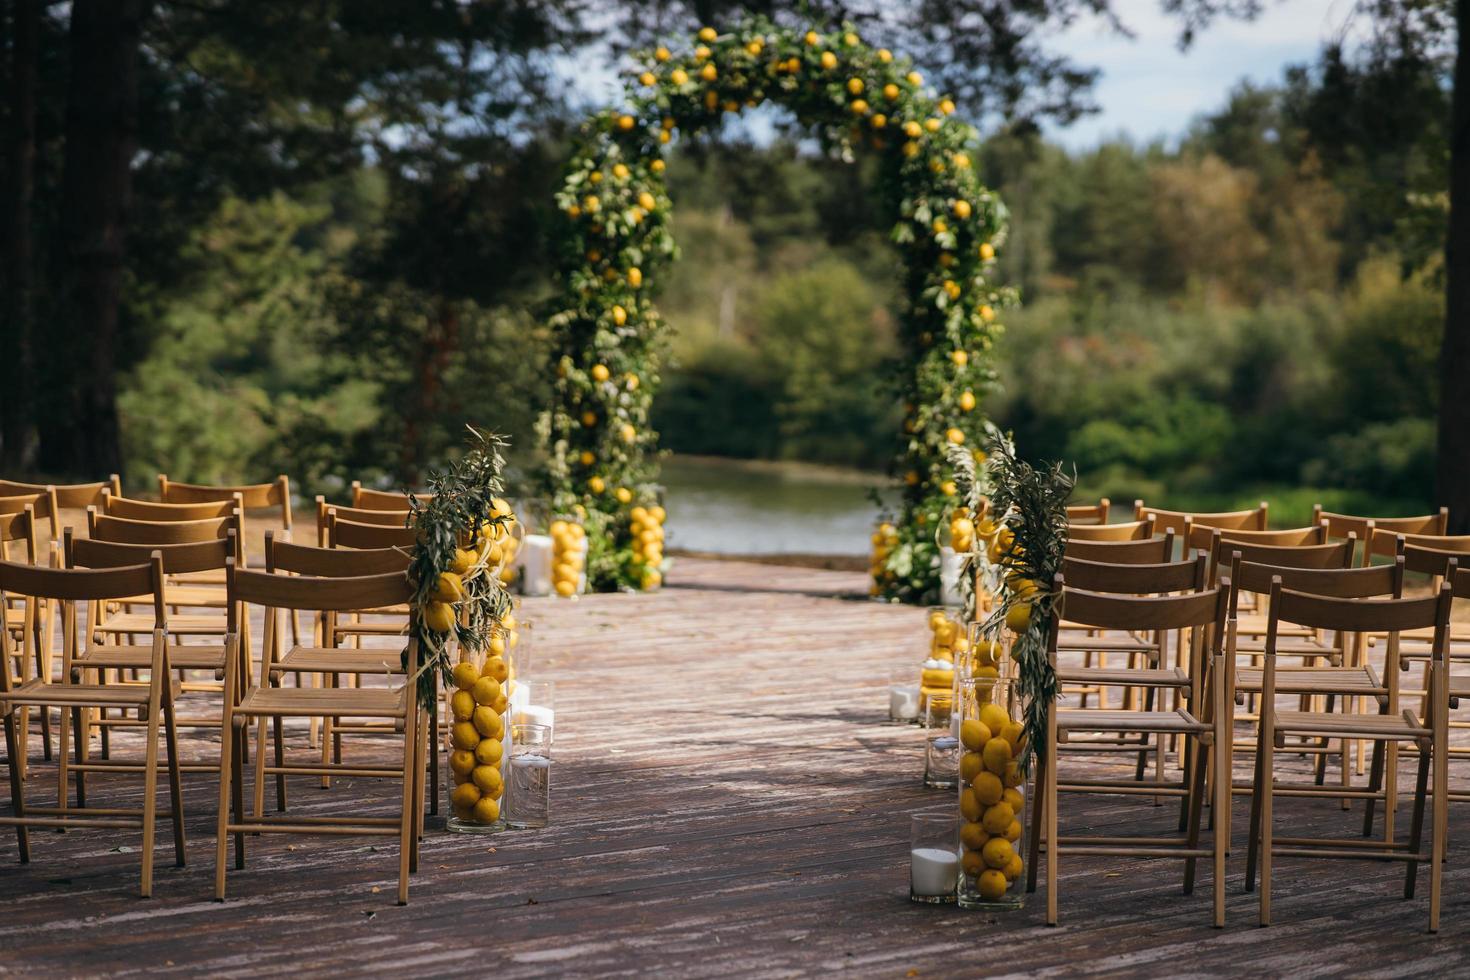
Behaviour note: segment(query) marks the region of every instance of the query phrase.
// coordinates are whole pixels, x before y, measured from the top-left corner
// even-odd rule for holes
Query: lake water
[[[882,475],[800,464],[753,462],[675,456],[664,461],[662,481],[666,488],[667,528],[670,548],[736,554],[810,553],[834,555],[867,555],[879,510],[870,499],[869,488],[884,483]],[[891,503],[897,498],[890,492],[883,498]]]

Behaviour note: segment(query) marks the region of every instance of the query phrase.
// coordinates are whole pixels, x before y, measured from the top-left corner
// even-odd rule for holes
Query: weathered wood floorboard
[[[0,975],[209,974],[245,977],[296,974],[561,976],[567,974],[777,977],[845,970],[855,975],[1279,975],[1464,973],[1470,966],[1470,805],[1454,806],[1442,933],[1426,937],[1427,872],[1415,900],[1401,901],[1402,869],[1396,864],[1278,860],[1275,927],[1255,927],[1256,896],[1242,893],[1246,800],[1235,803],[1235,848],[1228,874],[1229,928],[1211,929],[1208,866],[1193,896],[1181,897],[1178,863],[1073,858],[1061,867],[1061,927],[1044,927],[1041,892],[1019,913],[993,917],[907,903],[907,817],[914,811],[952,806],[951,795],[922,790],[920,732],[886,724],[884,688],[890,666],[913,662],[923,641],[923,611],[857,601],[862,575],[685,559],[661,594],[527,601],[522,618],[535,621],[534,675],[556,680],[558,716],[553,827],[477,838],[430,831],[406,909],[394,906],[397,843],[325,838],[251,837],[247,870],[230,874],[228,902],[212,902],[214,782],[205,775],[185,776],[189,867],[172,867],[166,825],[160,831],[154,899],[136,898],[138,839],[128,832],[32,833],[32,863],[18,865],[14,833],[0,827]],[[1063,826],[1077,833],[1169,833],[1176,810],[1126,798],[1064,797]],[[394,784],[343,778],[325,792],[303,777],[292,781],[292,810],[305,814],[392,810]],[[1306,833],[1352,832],[1361,818],[1330,803],[1282,799],[1277,819]],[[94,776],[89,787],[94,803],[137,804],[137,779]],[[214,757],[218,738],[208,730],[185,732],[185,756]],[[392,743],[362,737],[348,741],[350,758],[387,758]],[[54,795],[53,768],[37,761],[32,775],[37,799]],[[288,731],[290,751],[308,754],[303,726]],[[137,744],[135,735],[119,735],[120,752]]]

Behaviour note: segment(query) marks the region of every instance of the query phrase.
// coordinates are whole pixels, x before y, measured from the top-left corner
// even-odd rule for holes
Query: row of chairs
[[[1060,853],[1174,857],[1186,861],[1185,891],[1192,890],[1198,860],[1214,862],[1215,925],[1223,925],[1225,857],[1230,843],[1230,799],[1240,794],[1252,800],[1246,873],[1247,890],[1260,878],[1260,922],[1270,923],[1272,857],[1330,856],[1405,861],[1405,894],[1412,897],[1419,863],[1430,863],[1430,929],[1438,928],[1448,791],[1450,709],[1470,693],[1470,681],[1450,674],[1451,660],[1469,658],[1455,647],[1449,616],[1453,595],[1470,596],[1470,536],[1448,537],[1446,514],[1380,520],[1319,512],[1308,529],[1267,530],[1265,505],[1247,512],[1200,514],[1135,508],[1136,521],[1108,525],[1105,502],[1068,515],[1092,522],[1071,525],[1048,648],[1066,696],[1081,703],[1051,711],[1051,738],[1039,755],[1028,886],[1035,889],[1038,851],[1047,849],[1048,922],[1057,922],[1057,868]],[[1058,837],[1056,800],[1060,792],[1099,792],[1180,799],[1179,838]],[[1364,802],[1362,837],[1322,839],[1275,836],[1273,804],[1280,797],[1315,797]],[[1134,770],[1127,778],[1066,778],[1057,770],[1058,753],[1078,751],[1137,754]],[[1408,838],[1396,838],[1397,755],[1404,745],[1420,754]],[[1315,777],[1306,783],[1277,783],[1280,760],[1298,752],[1316,754]],[[1371,771],[1364,787],[1350,781],[1349,745],[1372,745]],[[1166,782],[1161,759],[1167,744],[1177,745],[1181,779]],[[1235,781],[1232,763],[1238,752],[1254,757],[1253,778]],[[1431,577],[1424,595],[1405,597],[1406,571]],[[1201,845],[1201,808],[1209,801],[1215,827],[1210,846]],[[1323,772],[1330,752],[1342,761],[1342,783],[1328,786]],[[1399,678],[1417,664],[1424,668],[1420,689],[1406,689]],[[1373,836],[1375,807],[1383,806],[1383,835]],[[1239,721],[1252,723],[1255,739],[1237,737]],[[1423,828],[1427,800],[1434,805],[1428,841]],[[1108,653],[1127,655],[1127,666],[1108,666]],[[1120,687],[1125,697],[1115,709],[1105,695]],[[1144,771],[1150,753],[1158,762],[1152,779]],[[1383,653],[1379,664],[1368,663],[1368,650]]]
[[[399,900],[404,902],[423,822],[426,775],[437,784],[437,754],[427,747],[437,720],[420,711],[403,676],[400,639],[393,647],[362,646],[361,639],[405,634],[410,592],[405,572],[413,539],[407,498],[354,487],[353,508],[331,508],[318,500],[318,548],[290,543],[289,485],[285,479],[252,487],[181,485],[160,477],[161,502],[124,498],[114,480],[84,488],[43,488],[0,519],[0,548],[6,549],[0,569],[1,712],[4,716],[14,815],[0,820],[17,828],[22,860],[28,860],[30,826],[132,827],[143,830],[142,892],[151,894],[153,824],[161,738],[169,787],[177,860],[183,863],[180,776],[191,769],[216,772],[220,781],[216,897],[224,898],[226,841],[234,838],[236,867],[243,867],[246,834],[276,832],[401,835]],[[287,813],[286,776],[311,774],[387,777],[404,782],[404,809],[394,818],[305,817]],[[51,757],[50,715],[60,712],[57,806],[40,808],[25,801],[31,710],[39,712],[46,759]],[[144,807],[138,813],[87,805],[86,774],[105,771],[144,773]],[[370,765],[342,760],[342,736],[355,732],[403,738],[402,765]],[[246,568],[243,511],[258,506],[277,508],[282,527],[266,533],[264,571]],[[321,725],[321,761],[286,760],[282,726],[290,717]],[[215,727],[222,733],[220,759],[191,763],[178,757],[177,729],[182,726]],[[40,521],[78,504],[86,508],[86,538],[65,527],[43,561],[37,533]],[[114,755],[113,733],[128,729],[143,733],[142,761]],[[216,708],[191,718],[175,715],[185,693],[216,698]],[[253,807],[243,801],[243,771],[251,763],[248,730],[255,727]],[[263,609],[264,636],[252,644],[250,607]],[[298,612],[316,617],[311,639],[301,641]],[[276,814],[264,813],[264,787],[276,781]],[[53,629],[61,623],[59,672]]]

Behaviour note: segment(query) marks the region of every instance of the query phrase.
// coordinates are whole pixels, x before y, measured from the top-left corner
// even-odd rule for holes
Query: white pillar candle
[[[915,720],[919,714],[919,689],[918,685],[894,684],[889,686],[890,706],[890,717],[895,720]]]
[[[545,535],[526,535],[517,554],[516,561],[522,571],[521,580],[522,593],[529,596],[543,596],[550,595],[552,588],[551,576],[553,553],[552,539]]]
[[[959,590],[959,580],[962,560],[960,555],[952,548],[948,546],[942,546],[940,550],[941,604],[948,606],[958,605],[962,602]]]
[[[515,724],[528,724],[543,725],[554,729],[554,709],[532,704],[527,704],[517,710],[515,717]]]
[[[911,890],[915,895],[928,896],[941,896],[954,894],[957,888],[960,866],[958,855],[954,851],[928,847],[911,849]]]

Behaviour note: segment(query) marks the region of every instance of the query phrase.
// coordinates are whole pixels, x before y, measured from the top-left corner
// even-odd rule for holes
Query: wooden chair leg
[[[1205,795],[1204,776],[1205,769],[1204,760],[1205,747],[1201,738],[1195,737],[1188,749],[1191,753],[1189,764],[1191,768],[1191,778],[1187,783],[1189,790],[1187,797],[1188,820],[1187,845],[1191,850],[1198,847],[1203,800]],[[1184,895],[1192,894],[1195,882],[1197,861],[1196,857],[1187,857],[1185,863]]]
[[[1261,879],[1259,925],[1270,926],[1271,912],[1271,887],[1273,836],[1274,756],[1274,735],[1267,731],[1261,739],[1264,777],[1257,789],[1262,801],[1260,809],[1260,833],[1259,856]],[[1263,711],[1272,711],[1272,706],[1263,704]]]
[[[412,701],[414,692],[410,691],[408,697],[410,701],[406,712],[404,737],[402,810],[400,816],[400,851],[398,905],[406,905],[408,901],[409,876],[414,844],[416,818],[413,812],[417,797],[414,767],[418,757],[417,745],[418,735],[418,708]]]
[[[164,691],[163,715],[164,733],[166,742],[173,830],[177,867],[186,867],[184,814],[182,801],[181,780],[175,712],[170,691]]]
[[[237,747],[237,760],[232,771],[232,803],[236,816],[237,823],[243,823],[245,818],[243,782],[243,774],[245,762],[245,750],[249,743],[248,733],[244,727],[236,725],[234,737]],[[235,865],[238,870],[244,870],[246,861],[246,834],[238,830],[235,835]]]
[[[16,818],[21,819],[25,818],[24,781],[21,773],[19,740],[17,736],[15,711],[11,705],[4,705],[4,733],[10,782],[12,805]],[[19,857],[21,863],[28,863],[30,859],[28,829],[23,823],[17,823],[16,829]],[[0,665],[0,669],[9,669],[8,664]]]
[[[1055,733],[1054,729],[1049,735],[1046,750],[1048,778],[1046,783],[1045,806],[1045,822],[1047,846],[1047,925],[1055,926],[1058,921],[1058,896],[1057,892],[1059,848],[1057,809],[1057,755]],[[1052,715],[1054,724],[1055,712],[1053,708]]]
[[[1445,721],[1442,715],[1435,724],[1432,753],[1433,809],[1431,832],[1430,905],[1428,932],[1438,932],[1442,898],[1442,883],[1447,831],[1448,807],[1448,741]],[[1443,712],[1446,702],[1441,698],[1436,709],[1437,713]]]
[[[1417,770],[1415,796],[1411,820],[1408,848],[1411,854],[1418,854],[1422,844],[1422,832],[1425,802],[1432,763],[1430,752],[1427,746],[1421,745]],[[1406,875],[1404,891],[1404,899],[1413,899],[1417,882],[1418,861],[1411,858],[1406,864]]]
[[[264,791],[266,779],[266,759],[267,731],[268,719],[264,716],[259,716],[257,723],[257,730],[255,754],[255,764],[253,800],[253,818],[258,821],[262,819],[264,806]]]
[[[148,706],[147,741],[145,752],[142,833],[142,880],[141,895],[146,898],[152,895],[157,785],[159,722],[161,713],[158,685],[170,683],[167,677],[154,676],[150,683],[155,687]]]
[[[1214,698],[1215,739],[1211,755],[1215,763],[1212,814],[1215,824],[1212,842],[1214,927],[1223,928],[1225,924],[1225,892],[1226,858],[1229,847],[1229,812],[1232,801],[1232,793],[1230,761],[1232,750],[1229,714],[1226,704],[1227,695],[1224,683],[1218,678],[1224,667],[1217,668]]]
[[[90,758],[89,748],[88,728],[85,723],[86,709],[73,708],[73,728],[75,759],[78,764],[86,763]],[[86,771],[79,768],[76,773],[76,799],[78,808],[86,808]]]
[[[1263,760],[1263,747],[1258,736],[1254,770],[1254,784],[1251,796],[1251,809],[1249,821],[1245,887],[1246,892],[1254,891],[1257,865],[1259,855],[1262,800],[1264,793]]]
[[[284,722],[283,717],[277,716],[272,719],[274,763],[278,769],[283,768],[285,763],[284,750],[284,736],[283,732]],[[288,803],[287,796],[287,779],[285,773],[279,771],[276,775],[276,791],[278,812],[286,812]]]
[[[226,864],[228,841],[228,825],[232,811],[231,802],[231,789],[233,782],[233,771],[237,763],[235,757],[238,746],[238,739],[235,734],[230,704],[227,696],[222,723],[221,738],[220,778],[216,822],[216,849],[214,897],[218,902],[225,899],[227,870]],[[235,807],[233,817],[240,822],[242,816]]]
[[[1381,790],[1384,767],[1384,742],[1375,740],[1372,752],[1372,760],[1369,774],[1368,787],[1373,794],[1377,794]],[[1362,834],[1366,838],[1372,835],[1376,795],[1369,795],[1365,801],[1365,810]]]

